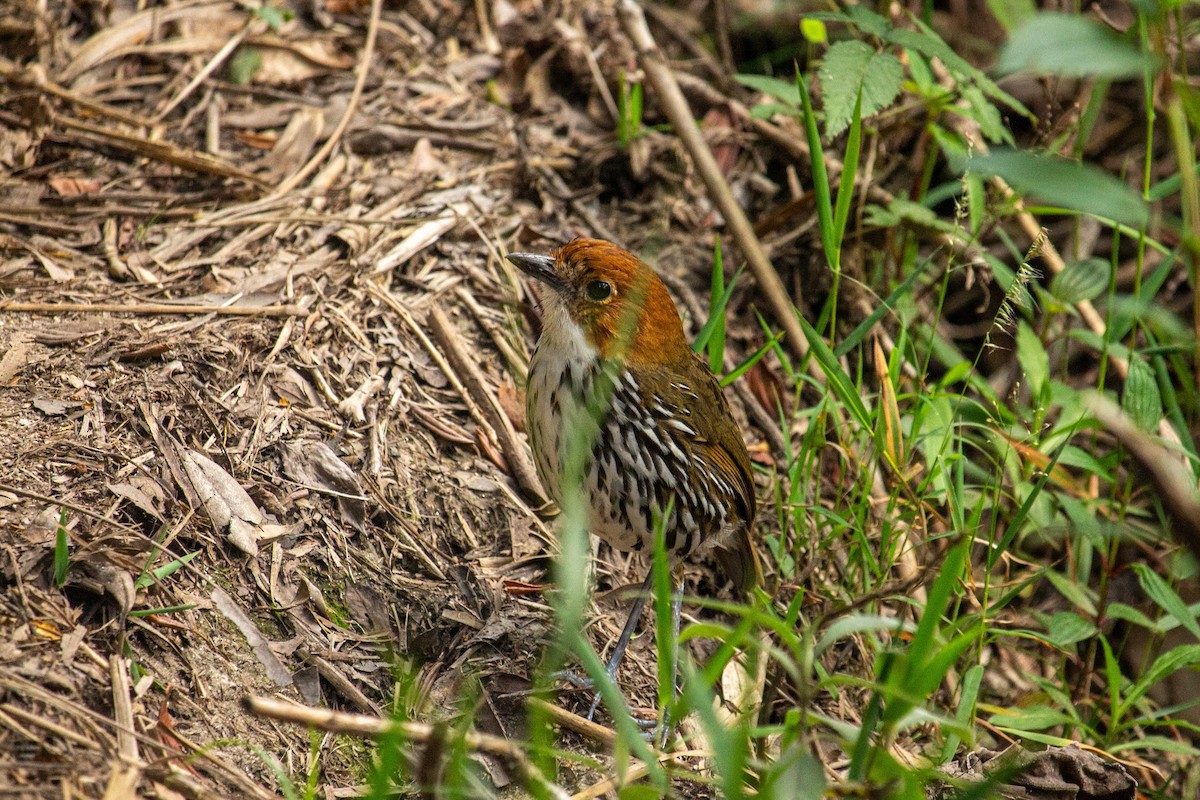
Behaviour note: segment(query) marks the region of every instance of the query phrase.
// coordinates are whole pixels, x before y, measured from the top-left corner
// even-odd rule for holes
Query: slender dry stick
[[[230,316],[250,316],[281,317],[304,315],[305,310],[297,305],[252,307],[248,306],[222,306],[205,304],[101,303],[14,303],[0,303],[0,313],[23,313],[46,314],[73,313],[127,313],[140,315],[201,314],[210,314]]]
[[[26,85],[73,104],[99,115],[113,119],[135,127],[149,128],[153,126],[153,121],[102,102],[76,93],[52,81],[46,76],[44,67],[38,63],[24,67],[0,56],[0,76],[17,85]]]
[[[1179,451],[1168,449],[1161,440],[1140,429],[1116,404],[1101,394],[1093,391],[1084,396],[1089,413],[1126,449],[1161,500],[1175,538],[1196,557],[1200,559],[1200,500],[1191,470]]]
[[[267,197],[278,198],[288,194],[316,170],[318,166],[328,158],[346,130],[360,102],[373,55],[381,14],[382,0],[372,0],[366,36],[353,89],[345,110],[336,127],[319,151],[302,167],[281,183],[279,187]]]
[[[435,741],[447,734],[444,728],[420,722],[387,720],[367,715],[352,714],[307,706],[263,696],[248,696],[243,699],[246,708],[257,716],[306,726],[330,732],[363,737],[377,738],[392,733],[397,733],[405,739],[420,743]],[[462,742],[468,749],[486,753],[506,759],[520,771],[527,783],[535,783],[556,798],[567,800],[568,795],[562,788],[549,781],[530,760],[518,744],[503,737],[470,731],[462,734]]]
[[[246,21],[234,35],[209,61],[197,74],[155,117],[155,123],[160,122],[173,110],[189,96],[217,69],[222,65],[229,56],[249,36],[254,17]]]
[[[528,705],[545,713],[551,722],[601,744],[610,747],[617,739],[617,734],[613,729],[605,726],[561,708],[538,697],[529,697],[527,701]]]
[[[489,390],[477,365],[464,350],[460,341],[461,337],[439,306],[433,305],[426,321],[446,355],[450,366],[454,368],[465,389],[488,419],[511,471],[520,486],[533,498],[543,503],[546,496],[526,449],[517,436],[511,422],[500,406],[493,392]]]
[[[76,138],[94,143],[121,149],[139,156],[174,165],[196,172],[234,178],[259,187],[266,185],[262,179],[235,166],[223,159],[212,155],[180,147],[168,141],[156,141],[142,135],[94,124],[59,113],[52,113],[52,122],[79,134]]]
[[[735,198],[700,131],[680,88],[649,30],[643,11],[634,0],[621,0],[618,7],[623,26],[638,52],[639,61],[655,91],[666,115],[690,155],[713,200],[720,210],[767,299],[774,315],[786,333],[787,344],[801,360],[808,354],[808,344],[798,320],[792,300],[759,241],[748,218]],[[813,372],[817,380],[824,384],[824,377],[818,368]]]

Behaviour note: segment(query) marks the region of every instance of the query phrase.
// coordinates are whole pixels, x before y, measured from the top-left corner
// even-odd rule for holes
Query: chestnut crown
[[[549,289],[542,294],[544,317],[544,335],[557,336],[556,326],[570,323],[576,326],[587,342],[603,358],[621,357],[630,362],[670,364],[690,354],[678,312],[662,281],[651,268],[631,253],[609,242],[585,238],[577,238],[548,255],[511,253],[508,260]]]

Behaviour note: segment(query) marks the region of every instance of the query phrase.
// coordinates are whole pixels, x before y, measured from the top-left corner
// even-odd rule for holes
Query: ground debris
[[[994,789],[1004,798],[1026,798],[1030,800],[1135,800],[1138,784],[1120,763],[1107,759],[1095,752],[1073,745],[1065,747],[1050,746],[1042,750],[1029,750],[1017,744],[1001,752],[983,751],[963,754],[944,769],[945,773],[970,785],[992,778],[999,781]],[[956,791],[944,786],[930,791],[928,795],[931,799],[956,797]]]

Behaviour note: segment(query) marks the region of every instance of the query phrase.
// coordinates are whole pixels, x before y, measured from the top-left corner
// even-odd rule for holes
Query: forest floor
[[[302,784],[318,762],[320,797],[354,796],[367,778],[373,746],[346,735],[321,735],[248,712],[245,697],[270,696],[376,716],[406,710],[425,722],[452,716],[461,702],[477,703],[476,727],[503,737],[520,737],[527,691],[553,623],[543,589],[555,541],[523,448],[521,382],[536,319],[531,291],[502,255],[517,250],[546,252],[579,234],[619,241],[655,264],[680,302],[690,335],[703,324],[718,214],[675,137],[647,126],[626,148],[615,143],[623,75],[636,75],[637,59],[609,4],[570,3],[553,19],[536,3],[390,3],[378,18],[354,1],[313,3],[292,20],[220,0],[158,5],[17,0],[0,32],[0,420],[0,784],[32,797],[119,796],[123,789],[164,797],[277,797],[283,774]],[[774,143],[742,113],[750,95],[698,44],[705,22],[685,12],[656,7],[650,19],[663,44],[695,78],[684,86],[725,171],[788,289],[812,298],[826,284],[808,204],[796,200]],[[641,580],[647,560],[599,548],[588,634],[602,653],[617,636],[626,602],[620,591]],[[756,464],[781,465],[768,433],[749,421],[774,402],[771,358],[730,394]],[[730,300],[727,347],[737,360],[762,344],[753,281],[745,280]],[[634,710],[655,707],[656,681],[650,636],[637,637],[619,680]],[[1032,665],[1013,653],[991,689],[1018,694]],[[557,780],[572,792],[594,783],[604,770],[564,765]],[[877,174],[904,172],[904,141],[880,149]],[[721,595],[707,564],[691,564],[690,591]],[[484,765],[498,789],[514,783],[507,764],[493,758]],[[564,747],[604,753],[588,736],[565,732]],[[558,705],[579,712],[589,694],[564,690]],[[804,133],[793,120],[774,128],[800,143]],[[811,602],[821,602],[820,574],[809,570]],[[846,651],[840,669],[861,669]]]

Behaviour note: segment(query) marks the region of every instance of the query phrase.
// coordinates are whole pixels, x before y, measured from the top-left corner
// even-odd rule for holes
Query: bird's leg
[[[611,679],[615,680],[618,669],[644,608],[647,595],[651,588],[653,577],[653,570],[651,569],[639,590],[618,640],[605,668],[608,675]],[[586,716],[588,720],[592,720],[601,700],[601,696],[598,691],[594,696],[592,704]]]

